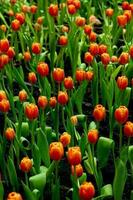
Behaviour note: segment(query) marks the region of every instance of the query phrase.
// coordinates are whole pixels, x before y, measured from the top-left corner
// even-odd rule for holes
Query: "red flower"
[[[60,36],[58,41],[59,45],[64,46],[66,46],[68,43],[68,38],[66,36],[62,35],[63,36]]]
[[[63,105],[67,104],[68,100],[68,96],[67,92],[59,91],[58,96],[58,103],[62,105]]]
[[[15,136],[15,132],[13,128],[7,128],[5,132],[5,136],[7,140],[12,141],[13,140]]]
[[[54,82],[55,80],[57,83],[61,83],[64,79],[65,75],[64,73],[64,69],[58,68],[54,68],[53,75]]]
[[[35,42],[35,43],[32,44],[32,52],[35,54],[40,54],[41,50],[41,46],[40,43]]]
[[[50,144],[49,151],[49,152],[51,160],[57,160],[55,161],[61,160],[62,156],[63,158],[64,152],[63,146],[61,142],[53,142]]]
[[[74,146],[76,147],[70,147],[68,150],[68,155],[67,153],[68,160],[71,166],[72,165],[77,165],[81,163],[82,157],[80,149],[78,146]]]
[[[24,157],[21,161],[19,166],[22,171],[26,173],[27,173],[31,170],[32,166],[32,163],[31,159],[27,158],[29,157]]]
[[[66,132],[64,132],[60,137],[60,141],[63,145],[63,147],[66,147],[69,143],[70,145],[71,135]]]
[[[105,107],[100,104],[99,104],[97,105],[96,105],[93,111],[93,117],[94,117],[96,121],[100,121],[104,120],[104,119],[106,115],[106,111]]]
[[[128,137],[133,137],[133,122],[129,121],[128,120],[124,126],[124,135]]]
[[[126,89],[126,88],[128,85],[128,78],[125,76],[121,76],[117,78],[117,84],[118,88],[122,90]]]
[[[19,20],[15,19],[11,22],[11,26],[14,31],[18,31],[20,29],[21,25]]]
[[[127,121],[129,113],[128,108],[124,106],[120,106],[120,107],[116,109],[114,115],[117,122],[121,124],[125,123]]]
[[[39,96],[38,99],[38,107],[43,108],[41,109],[45,109],[48,103],[47,97],[45,96]]]
[[[52,4],[51,4],[49,8],[49,13],[51,16],[56,17],[58,16],[58,5]]]
[[[38,117],[39,113],[37,105],[34,104],[34,103],[30,103],[26,105],[25,110],[26,117],[30,120],[36,119]]]
[[[95,193],[95,189],[92,183],[90,182],[85,182],[83,183],[82,183],[79,189],[79,195],[81,200],[90,200],[94,197]]]
[[[78,177],[82,176],[83,172],[83,168],[81,164],[80,164],[73,166],[72,164],[71,168],[71,172],[74,177],[74,166],[75,168],[76,176]]]
[[[9,48],[9,43],[8,39],[1,39],[0,42],[0,51],[3,53],[7,52]]]
[[[70,90],[74,88],[74,85],[73,80],[71,76],[64,78],[64,86],[65,88]]]
[[[95,144],[97,142],[98,138],[98,136],[99,134],[97,129],[91,129],[90,131],[89,129],[88,136],[88,140],[91,144]]]
[[[40,75],[40,76],[44,77],[48,75],[49,73],[49,68],[48,64],[44,62],[40,62],[37,66],[37,71]]]

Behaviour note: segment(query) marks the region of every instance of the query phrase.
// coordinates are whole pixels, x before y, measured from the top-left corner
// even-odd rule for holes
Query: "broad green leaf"
[[[112,185],[110,184],[108,184],[104,186],[101,188],[101,195],[103,195],[105,197],[113,196],[113,194]]]
[[[81,184],[87,180],[87,174],[85,173],[84,172],[80,178],[79,176],[79,180],[78,178],[80,184]]]
[[[56,182],[52,187],[52,200],[59,200],[60,198],[60,184],[59,180],[60,179],[56,180]]]
[[[122,67],[121,65],[115,69],[111,76],[112,79],[115,79],[117,76]]]
[[[97,128],[96,124],[93,120],[89,125],[89,126],[88,130],[95,129]]]
[[[126,165],[126,163],[128,159],[128,147],[127,146],[123,146],[121,151],[120,154],[120,158]]]
[[[32,149],[33,147],[32,151],[33,150],[32,152],[34,165],[36,172],[39,173],[40,171],[41,158],[40,153],[38,146],[34,143]]]
[[[40,191],[38,189],[34,189],[32,192],[35,197],[36,200],[39,200],[40,196]]]
[[[128,153],[128,158],[132,166],[133,166],[133,145],[131,146],[129,146]]]
[[[102,168],[106,166],[111,150],[114,148],[114,141],[111,139],[104,137],[100,137],[97,144],[97,157],[100,169],[101,168]]]
[[[37,131],[37,145],[39,149],[42,161],[43,161],[46,167],[49,167],[50,163],[49,148],[47,138],[45,134],[40,127]]]
[[[24,183],[22,181],[22,184],[24,192],[25,199],[26,199],[29,200],[27,199],[32,200],[37,200],[35,197],[35,196],[28,186]]]
[[[130,196],[130,200],[133,200],[133,191],[132,189]]]
[[[0,183],[0,200],[3,200],[4,194],[4,188],[1,180]]]
[[[37,189],[39,190],[42,195],[42,191],[43,192],[46,182],[46,173],[41,173],[30,177],[29,179],[30,185],[32,189],[32,190]]]
[[[21,127],[21,136],[26,137],[28,136],[30,131],[29,130],[29,126],[28,122],[22,122]],[[17,130],[19,126],[19,124],[17,123],[15,123],[16,127]],[[17,131],[19,131],[18,129]]]
[[[11,182],[12,187],[16,188],[17,191],[18,189],[18,184],[19,186],[18,182],[16,170],[13,160],[9,157],[7,163],[7,168],[9,176],[10,184]]]
[[[113,190],[114,196],[114,200],[122,200],[123,193],[124,189],[127,176],[127,171],[125,163],[120,159],[117,159],[115,165],[115,175],[113,183]]]
[[[130,99],[131,92],[131,88],[129,87],[128,87],[124,90],[121,100],[121,104],[126,106],[127,107],[128,107]]]

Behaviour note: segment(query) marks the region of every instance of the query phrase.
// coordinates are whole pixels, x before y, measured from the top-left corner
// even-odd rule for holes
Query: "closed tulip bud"
[[[1,90],[0,91],[0,101],[4,100],[2,99],[7,99],[7,97],[5,91]]]
[[[8,100],[6,99],[2,99],[4,100],[0,101],[0,111],[3,112],[8,112],[10,108],[10,104]]]
[[[117,78],[117,85],[120,90],[122,90],[126,89],[126,88],[128,85],[128,78],[125,76],[121,76]]]
[[[19,95],[19,99],[21,103],[22,102],[26,101],[27,97],[28,96],[26,91],[24,89],[20,91],[18,97]]]
[[[34,14],[37,12],[37,6],[35,5],[31,5],[30,7],[30,11],[33,15]]]
[[[31,170],[32,166],[32,163],[31,159],[27,158],[29,157],[24,157],[21,161],[19,166],[22,171],[26,173],[27,173]]]
[[[19,21],[21,25],[25,23],[25,17],[24,13],[20,12],[22,13],[16,13],[15,17],[18,21],[19,19]]]
[[[53,73],[52,73],[54,81],[58,82],[56,83],[61,83],[64,79],[65,76],[64,69],[58,68],[54,68]]]
[[[7,28],[6,25],[2,24],[0,27],[0,31],[1,30],[4,32],[6,32]]]
[[[71,165],[75,165],[73,166],[80,164],[82,159],[82,157],[80,147],[76,146],[74,147],[70,147],[68,150],[67,157],[70,164]]]
[[[34,104],[34,103],[30,103],[26,105],[25,109],[25,113],[26,117],[30,120],[33,120],[37,118],[39,114],[38,108],[37,105]]]
[[[117,56],[112,56],[111,59],[112,64],[113,63],[117,63],[118,61],[118,60]]]
[[[60,141],[63,145],[63,147],[65,147],[70,144],[71,136],[71,135],[66,132],[64,132],[60,137]]]
[[[99,45],[96,43],[91,43],[89,49],[89,50],[91,54],[91,55],[95,56],[99,54]]]
[[[89,143],[94,144],[97,142],[99,134],[97,129],[91,129],[90,131],[89,129],[88,135],[88,139]]]
[[[130,5],[128,1],[123,1],[122,4],[122,9],[125,10],[130,10]]]
[[[44,18],[41,16],[37,18],[37,23],[41,25],[43,24]]]
[[[113,16],[114,12],[115,11],[111,8],[107,8],[109,9],[106,9],[106,16],[111,17]]]
[[[30,72],[28,75],[28,80],[31,84],[35,84],[37,82],[37,78],[35,73],[34,72]]]
[[[73,80],[71,76],[64,78],[64,87],[69,90],[73,89],[74,87],[74,85]]]
[[[44,77],[48,75],[49,73],[49,68],[48,64],[44,62],[40,62],[37,66],[37,71],[40,75],[40,76]]]
[[[48,103],[47,97],[45,96],[39,96],[38,99],[38,107],[44,109],[45,109]]]
[[[129,22],[132,18],[132,14],[131,10],[125,10],[123,14],[124,15],[127,17],[127,22]]]
[[[84,17],[82,17],[78,16],[78,18],[77,16],[75,22],[77,26],[81,27],[84,26],[86,21]]]
[[[94,117],[96,121],[100,121],[104,120],[106,115],[106,111],[105,107],[100,104],[96,105],[93,111],[93,117]]]
[[[107,53],[107,46],[103,44],[99,45],[99,55],[102,55],[103,53]]]
[[[92,30],[89,36],[90,43],[91,42],[95,42],[97,37],[97,34],[94,32]]]
[[[61,142],[53,142],[50,144],[49,151],[50,159],[53,160],[57,161],[61,160],[64,155],[64,151],[63,146]]]
[[[118,17],[117,15],[117,22],[120,27],[124,28],[127,23],[127,16],[123,15],[119,15]]]
[[[8,39],[1,39],[0,42],[0,51],[3,53],[7,52],[9,48],[9,43]]]
[[[90,182],[85,182],[81,184],[79,190],[79,196],[81,200],[90,200],[94,197],[95,193],[95,189],[93,184]]]
[[[18,31],[20,29],[21,25],[19,20],[15,19],[11,22],[11,27],[14,31]]]
[[[62,46],[66,46],[68,43],[68,38],[65,36],[63,35],[59,37],[58,44]]]
[[[76,76],[76,81],[81,82],[81,81],[85,80],[85,71],[82,69],[77,69],[76,71],[75,78]]]
[[[89,64],[93,61],[94,57],[93,56],[90,52],[86,52],[84,56],[84,61]]]
[[[128,108],[124,106],[120,106],[120,107],[116,109],[114,114],[115,118],[116,121],[121,124],[125,123],[127,121],[129,113]]]
[[[6,64],[8,64],[9,60],[9,59],[8,55],[4,54],[0,55],[0,69],[3,69]]]
[[[131,58],[133,59],[133,45],[131,46],[130,47],[129,53]]]
[[[56,97],[50,97],[49,102],[50,107],[54,108],[56,106],[57,102],[57,101]]]
[[[119,63],[122,65],[124,65],[128,63],[129,61],[129,54],[125,52],[122,52],[119,58]]]
[[[75,172],[77,177],[81,177],[83,173],[83,168],[81,164],[80,164],[73,166],[72,164],[71,168],[71,172],[74,177],[74,166],[75,168]]]
[[[32,52],[35,54],[40,54],[41,52],[41,47],[40,43],[35,42],[35,43],[32,44]]]
[[[21,11],[24,13],[26,13],[30,12],[30,7],[26,5],[22,5],[21,7]]]
[[[73,0],[73,3],[72,4],[77,8],[75,9],[79,9],[81,6],[80,0]]]
[[[8,12],[9,17],[13,17],[14,15],[14,11],[10,9]]]
[[[124,126],[124,135],[127,137],[133,137],[133,122],[129,121],[128,120]]]
[[[23,200],[21,194],[14,192],[12,192],[8,194],[7,199],[8,200]]]
[[[108,65],[110,61],[110,57],[108,53],[103,53],[101,56],[101,60],[103,65],[107,66]]]
[[[48,10],[50,15],[53,17],[57,17],[58,15],[58,5],[54,4],[52,4],[49,6],[49,10]]]
[[[62,105],[63,105],[67,104],[68,100],[68,96],[67,92],[59,91],[58,96],[58,103]]]
[[[27,62],[31,60],[31,55],[29,51],[25,51],[27,52],[24,52],[23,56],[25,61]]]
[[[70,120],[71,122],[74,126],[77,125],[78,121],[78,119],[76,115],[75,116],[71,116]]]
[[[74,15],[77,11],[77,10],[75,6],[76,5],[71,5],[73,4],[69,5],[68,6],[68,12],[70,15]]]
[[[65,32],[68,33],[69,32],[69,28],[68,27],[63,25],[61,30],[64,34]]]
[[[86,80],[90,81],[93,80],[94,74],[94,72],[92,71],[87,71],[86,74]]]
[[[15,132],[13,128],[7,128],[5,131],[5,136],[7,140],[12,141],[13,140],[15,136]]]
[[[84,28],[84,32],[86,35],[90,35],[90,34],[92,30],[92,26],[90,25],[85,25]]]
[[[13,59],[14,55],[15,57],[15,52],[13,48],[14,47],[9,47],[8,51],[6,52],[9,58],[9,59]]]

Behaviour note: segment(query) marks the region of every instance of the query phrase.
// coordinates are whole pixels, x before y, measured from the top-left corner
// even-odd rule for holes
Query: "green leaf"
[[[37,189],[39,190],[42,195],[42,191],[43,192],[46,182],[46,171],[45,173],[41,173],[30,177],[29,179],[30,185],[32,189],[32,190]]]
[[[57,180],[55,185],[53,185],[52,190],[52,200],[59,200],[60,198],[60,184],[59,179]]]
[[[127,146],[123,146],[121,151],[120,154],[120,158],[126,165],[126,163],[128,159],[128,147]]]
[[[4,194],[4,188],[1,180],[0,183],[0,200],[3,200]]]
[[[33,151],[32,152],[34,165],[36,172],[39,173],[40,171],[41,158],[40,153],[38,146],[34,143],[33,146]]]
[[[18,189],[18,184],[19,186],[18,182],[16,170],[15,166],[12,159],[9,157],[7,163],[7,168],[9,176],[10,184],[11,182],[12,187],[16,188],[17,191]]]
[[[85,173],[84,172],[80,178],[79,176],[79,180],[78,178],[80,184],[81,184],[87,180],[87,174]]]
[[[122,98],[121,101],[121,105],[123,105],[127,107],[128,107],[130,99],[131,92],[131,88],[129,87],[127,87],[123,92]]]
[[[105,167],[106,165],[111,151],[114,147],[114,141],[111,139],[104,137],[100,137],[97,144],[97,156],[100,169],[101,168]]]
[[[26,185],[22,182],[22,184],[24,192],[25,199],[36,200],[35,196],[28,186]]]
[[[89,125],[89,126],[88,130],[95,129],[97,128],[96,124],[93,120]]]
[[[117,76],[122,67],[121,65],[115,69],[111,76],[112,79],[115,79]]]
[[[88,85],[88,82],[86,81],[84,81],[73,94],[72,96],[72,100],[71,98],[73,105],[75,102],[78,111],[81,115],[82,112],[82,105],[84,96],[86,92],[86,89]]]
[[[101,195],[103,195],[105,197],[113,196],[113,194],[112,185],[110,184],[108,184],[104,186],[101,188]]]
[[[50,163],[49,148],[47,138],[45,134],[40,127],[37,131],[38,132],[37,135],[37,145],[39,149],[42,161],[43,161],[46,167],[49,167]]]
[[[130,200],[133,200],[133,191],[132,189],[130,196]]]
[[[125,163],[120,159],[118,159],[116,160],[115,169],[115,175],[113,183],[113,190],[114,196],[114,200],[121,200],[122,198],[123,193],[126,180],[127,176],[127,171]]]
[[[131,146],[129,146],[128,153],[128,158],[132,166],[133,166],[133,145]]]

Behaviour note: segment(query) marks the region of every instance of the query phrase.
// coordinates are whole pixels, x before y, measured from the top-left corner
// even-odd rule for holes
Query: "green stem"
[[[122,146],[122,125],[120,123],[120,129],[119,142],[119,153],[120,153]]]

